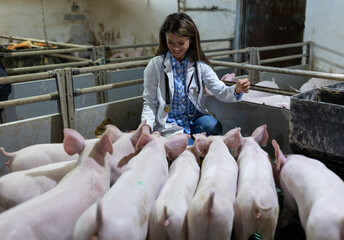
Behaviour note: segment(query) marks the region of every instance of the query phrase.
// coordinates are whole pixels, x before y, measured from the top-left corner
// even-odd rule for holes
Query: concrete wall
[[[178,0],[118,0],[114,1],[104,0],[74,0],[79,7],[77,14],[83,15],[86,20],[65,20],[65,14],[71,14],[72,0],[55,1],[51,0],[43,0],[48,39],[53,41],[100,44],[124,44],[158,42],[158,30],[165,17],[170,13],[178,11]],[[344,5],[344,0],[311,0],[307,1],[304,37],[304,41],[312,41],[316,42],[315,49],[314,70],[338,73],[343,73],[344,46],[342,43],[344,39],[343,11]],[[32,0],[23,1],[17,0],[0,0],[1,29],[0,35],[44,39],[40,1]],[[210,7],[215,6],[221,9],[227,9],[227,11],[204,12],[196,11],[187,12],[194,20],[200,31],[201,39],[225,38],[235,35],[236,0],[216,0],[212,1],[200,0],[187,0],[187,7]],[[212,48],[211,43],[203,48]],[[0,40],[0,43],[7,43]]]
[[[79,13],[85,16],[86,20],[65,20],[65,15],[71,12],[72,1],[70,0],[57,1],[49,0],[43,0],[43,4],[45,16],[47,36],[49,40],[53,41],[82,43],[88,41],[91,36],[91,33],[87,33],[84,29],[88,29],[88,21],[90,14],[88,5],[88,1],[76,1],[80,8]],[[40,39],[44,39],[42,17],[40,1],[34,0],[20,1],[22,0],[14,0],[8,1],[4,0],[0,0],[0,6],[1,26],[0,35],[31,38]],[[79,26],[76,31],[75,30],[75,26]],[[75,35],[80,37],[75,39]]]
[[[75,14],[83,15],[85,20],[65,20],[65,14],[71,14],[72,0],[52,1],[54,0],[43,0],[48,41],[70,42],[82,44],[90,43],[98,45],[112,45],[125,44],[158,42],[158,31],[162,22],[168,14],[178,11],[178,0],[118,0],[114,1],[104,0],[77,0],[73,1],[80,7]],[[0,35],[44,39],[40,1],[27,0],[27,1],[14,0],[10,1],[4,0],[0,0],[0,13],[2,17]],[[200,31],[201,39],[228,38],[234,35],[235,14],[236,0],[218,0],[210,2],[208,1],[187,0],[187,7],[209,7],[215,6],[228,11],[187,12],[194,20]],[[228,48],[228,42],[223,46]],[[0,43],[5,44],[6,42],[0,40]]]
[[[344,38],[344,17],[343,13],[344,7],[344,0],[308,0],[306,7],[306,15],[305,24],[304,41],[315,41],[313,69],[319,71],[335,73],[344,73],[344,44],[343,46]]]

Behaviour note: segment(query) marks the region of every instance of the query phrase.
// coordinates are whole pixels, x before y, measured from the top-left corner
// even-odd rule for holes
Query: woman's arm
[[[236,91],[237,85],[230,86],[226,86],[224,82],[220,80],[212,68],[208,65],[202,62],[199,65],[200,77],[203,81],[207,89],[218,99],[223,102],[233,102],[240,101],[242,97],[237,97],[238,93],[241,88]],[[236,93],[237,95],[234,94]]]
[[[141,117],[141,121],[146,120],[147,120],[147,123],[150,127],[152,131],[156,120],[156,116],[159,103],[157,98],[158,80],[158,74],[159,74],[156,70],[153,60],[150,60],[145,70],[144,71],[144,82],[143,87],[144,85],[143,98],[143,108]]]

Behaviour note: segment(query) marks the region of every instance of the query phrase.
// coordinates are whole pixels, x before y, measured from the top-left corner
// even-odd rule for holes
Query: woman
[[[209,61],[206,57],[200,45],[199,33],[192,19],[186,13],[174,13],[167,16],[160,29],[159,38],[159,46],[156,56],[150,60],[144,72],[144,83],[142,120],[146,120],[152,131],[159,131],[164,137],[178,132],[182,132],[192,134],[204,132],[208,135],[222,135],[222,125],[217,119],[210,115],[204,103],[204,86],[219,100],[225,102],[235,102],[240,101],[243,93],[247,93],[251,84],[248,79],[239,79],[236,85],[228,87],[218,78]],[[190,138],[189,145],[193,143],[192,137]]]

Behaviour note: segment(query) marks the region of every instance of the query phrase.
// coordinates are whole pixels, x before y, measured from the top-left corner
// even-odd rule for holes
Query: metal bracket
[[[57,79],[56,77],[57,83],[57,88],[59,96],[59,100],[60,112],[62,120],[62,124],[64,130],[64,128],[69,128],[68,114],[68,110],[66,98],[66,94],[65,77],[65,70],[63,69],[58,69],[57,72]]]
[[[97,46],[92,49],[92,60],[95,61],[98,59],[101,59],[101,62],[98,62],[99,65],[104,65],[106,64],[105,59],[105,47],[103,46]],[[106,78],[106,71],[100,71],[96,76],[96,85],[99,86],[104,85],[107,83]],[[108,92],[106,91],[102,92],[98,92],[97,95],[97,102],[100,103],[104,103],[108,101]]]
[[[73,81],[72,68],[67,68],[66,70],[65,68],[66,84],[66,97],[68,113],[68,118],[69,128],[75,128],[74,119],[75,108],[73,90]]]
[[[259,49],[257,48],[250,48],[250,54],[249,63],[253,65],[260,65],[260,60]],[[249,70],[249,77],[250,81],[252,84],[256,84],[256,83],[260,82],[261,77],[260,75],[260,71],[258,70]]]

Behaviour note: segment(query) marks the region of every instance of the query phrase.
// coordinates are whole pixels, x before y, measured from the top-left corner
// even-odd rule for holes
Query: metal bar
[[[110,70],[127,67],[135,67],[144,65],[148,64],[149,60],[144,60],[140,61],[136,61],[121,63],[119,63],[104,65],[89,67],[87,67],[75,69],[73,69],[73,74],[77,74],[88,73],[93,72],[106,70]]]
[[[306,65],[308,60],[309,55],[308,54],[307,47],[308,49],[308,43],[306,46],[305,44],[302,48],[302,52],[304,55],[301,60],[301,64],[304,65]],[[311,70],[310,68],[309,70]]]
[[[265,92],[277,94],[281,95],[292,96],[296,94],[295,92],[289,91],[288,90],[272,88],[260,86],[259,85],[251,84],[250,86],[250,90],[253,90]],[[223,82],[228,86],[231,86],[235,84],[236,84],[236,82],[226,81]]]
[[[64,124],[68,124],[66,122],[68,117],[68,113],[74,108],[68,108],[69,110],[67,112],[67,105],[65,97],[66,95],[66,91],[64,91],[64,85],[62,82],[67,73],[67,82],[72,82],[68,76],[68,72],[72,70],[66,70],[66,74],[62,68],[58,72],[58,87],[59,91],[64,93],[60,94],[57,92],[31,97],[28,97],[19,99],[3,101],[0,101],[0,108],[2,108],[21,105],[39,102],[55,100],[60,100],[61,114],[63,118]],[[74,96],[79,96],[85,94],[102,91],[118,88],[124,87],[131,86],[143,83],[143,78],[139,79],[123,82],[103,85],[80,89],[76,89],[72,92]],[[67,92],[67,98],[71,98],[71,91],[70,86]],[[70,99],[68,105],[72,104]],[[74,102],[73,105],[74,107]],[[73,114],[74,116],[74,111]]]
[[[150,55],[148,56],[133,57],[119,58],[110,58],[109,61],[112,62],[116,62],[131,61],[142,60],[149,59],[155,56],[151,55]]]
[[[105,46],[105,48],[114,49],[120,49],[131,48],[148,47],[156,47],[160,45],[157,43],[144,43],[142,44],[135,44],[117,45],[113,45]],[[234,39],[234,36],[232,36],[228,38],[211,39],[201,40],[201,43],[221,42],[231,41],[231,39]]]
[[[104,85],[100,86],[88,87],[89,88],[75,89],[74,92],[74,96],[79,96],[85,94],[102,91],[109,90],[111,89],[125,87],[134,85],[141,84],[143,83],[143,79],[135,79],[137,80],[132,80],[124,82],[109,84]]]
[[[309,42],[307,49],[308,57],[308,70],[312,70],[314,68],[313,64],[314,66],[314,46],[315,46],[314,42]]]
[[[344,70],[344,66],[337,63],[334,63],[330,61],[329,60],[318,56],[314,56],[313,58],[318,62],[322,62],[327,64],[331,66],[332,67],[339,68],[343,70]]]
[[[113,45],[105,46],[105,48],[114,49],[122,49],[131,48],[148,47],[157,47],[158,45],[158,43],[148,43],[146,44],[138,44],[120,45]],[[235,37],[233,35],[232,37],[219,39],[215,39],[201,40],[201,43],[220,42],[221,41],[229,41]]]
[[[14,106],[24,105],[27,104],[41,102],[45,101],[58,100],[59,98],[57,91],[52,93],[36,96],[31,97],[27,97],[18,99],[4,101],[0,101],[0,108],[4,108]]]
[[[303,43],[298,43],[286,44],[270,46],[262,47],[258,47],[258,50],[261,51],[265,51],[281,49],[286,48],[301,47],[307,44],[302,42]]]
[[[203,50],[204,53],[216,52],[225,51],[226,51],[230,48],[220,48],[216,49],[213,49]]]
[[[90,60],[90,59],[78,57],[70,55],[58,54],[51,54],[51,56],[64,59],[75,61],[85,61]]]
[[[234,50],[226,50],[221,52],[211,53],[207,53],[206,56],[217,56],[224,55],[237,54],[248,53],[249,51],[249,50],[247,47],[246,49]]]
[[[0,35],[0,38],[11,39],[12,42],[12,40],[27,41],[31,41],[36,42],[45,43],[45,40],[29,38],[16,37],[10,36],[6,36]],[[91,50],[92,46],[88,46],[76,44],[65,43],[49,41],[49,44],[56,45],[56,46],[69,47],[77,47],[75,48],[85,47]]]
[[[122,49],[131,48],[148,47],[154,47],[158,46],[158,43],[151,43],[149,44],[137,44],[121,45],[115,45],[105,46],[105,48],[116,49]]]
[[[86,60],[88,61],[79,62],[75,62],[56,64],[44,65],[28,67],[17,68],[9,69],[6,70],[8,74],[16,74],[24,72],[32,72],[42,70],[47,70],[63,68],[68,67],[73,67],[89,65],[89,64],[93,62],[90,60]]]
[[[204,7],[202,8],[198,7],[200,8],[183,8],[182,7],[183,11],[187,12],[185,11],[226,11],[233,12],[232,10],[219,8],[212,6],[214,7],[208,8]]]
[[[96,59],[93,63],[94,65],[99,64],[101,64],[103,60],[102,58],[100,58]]]
[[[342,58],[344,58],[344,53],[340,52],[324,46],[319,44],[317,44],[313,42],[309,41],[308,43],[312,43],[316,49],[324,51],[338,56]]]
[[[290,55],[290,56],[279,57],[267,59],[261,60],[260,63],[263,64],[275,62],[284,61],[288,60],[301,58],[307,56],[306,52],[305,54]]]
[[[217,42],[226,41],[231,41],[231,39],[234,39],[234,36],[232,36],[228,38],[217,39],[213,39],[201,40],[201,43]]]
[[[105,47],[103,46],[98,46],[93,48],[94,52],[93,56],[96,58],[101,60],[99,63],[99,65],[104,65],[105,63]],[[106,84],[106,71],[101,71],[96,74],[95,77],[96,86],[98,86]],[[97,92],[97,103],[103,103],[107,102],[108,96],[107,97],[107,92],[101,91],[103,92]]]
[[[249,60],[250,64],[256,65],[260,65],[260,61],[259,52],[257,48],[252,48],[254,47],[250,48],[250,58]],[[260,82],[260,71],[254,70],[249,70],[249,78],[251,82],[251,83],[255,84],[259,82]]]
[[[224,67],[220,66],[218,67],[214,67],[215,71],[222,70],[226,69],[227,71],[228,67]]]
[[[213,53],[208,53],[204,54],[208,57],[223,56],[224,56],[232,54],[237,54],[246,53],[250,51],[247,49],[242,49],[240,50],[227,50],[219,52]],[[130,61],[146,59],[149,59],[155,56],[153,55],[148,55],[150,56],[145,56],[126,58],[113,58],[108,60],[111,62],[117,62]]]
[[[13,76],[4,77],[0,77],[0,80],[1,84],[14,83],[26,82],[36,80],[46,79],[49,78],[56,77],[56,71],[50,71],[46,72],[30,74],[26,74]]]
[[[73,87],[72,69],[68,67],[65,71],[65,75],[66,95],[66,99],[67,103],[66,103],[68,114],[68,125],[69,127],[74,129],[75,125],[74,124],[74,116],[75,108],[74,104]]]
[[[48,55],[57,53],[61,53],[78,52],[83,52],[89,50],[86,48],[70,48],[68,49],[58,49],[44,50],[32,51],[22,52],[4,53],[4,58],[17,57],[25,56],[42,55]]]
[[[344,74],[339,74],[327,73],[311,71],[300,70],[294,69],[279,68],[273,67],[264,66],[260,66],[249,64],[239,63],[227,62],[215,60],[210,60],[210,61],[213,65],[231,67],[245,69],[250,69],[263,71],[280,73],[285,74],[297,75],[322,78],[335,80],[344,81]]]
[[[59,69],[57,72],[57,87],[59,95],[59,100],[60,112],[62,120],[63,128],[69,128],[69,122],[67,102],[66,95],[66,81],[65,74],[66,74],[64,69]]]

